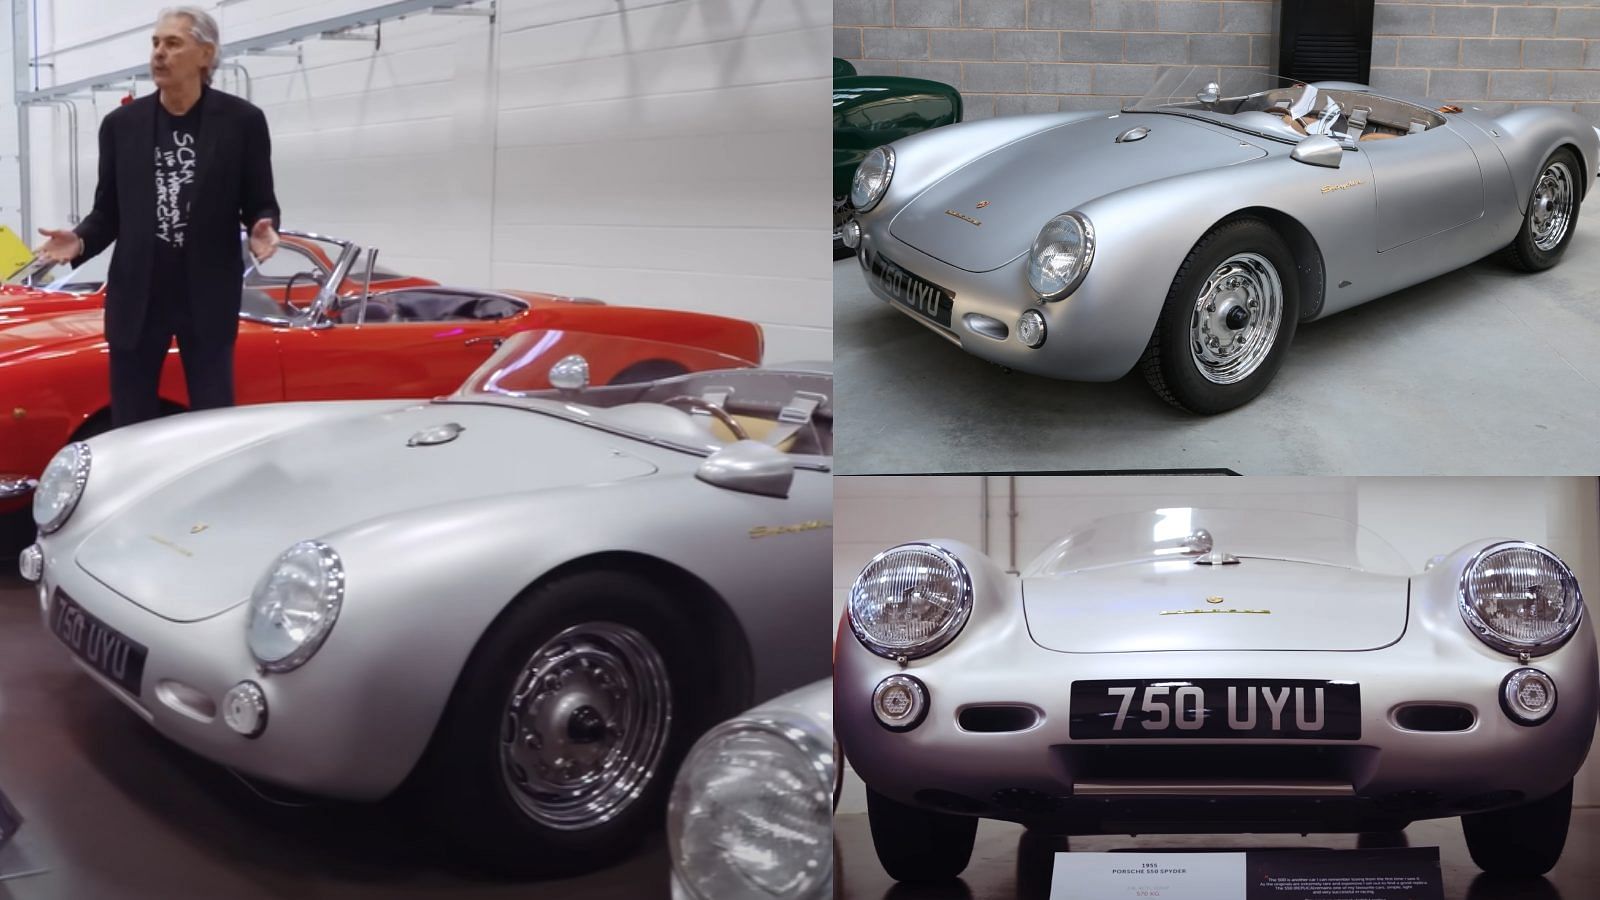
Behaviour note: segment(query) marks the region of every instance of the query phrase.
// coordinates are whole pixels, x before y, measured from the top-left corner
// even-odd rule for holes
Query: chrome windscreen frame
[[[288,236],[332,244],[340,248],[339,256],[311,305],[302,313],[293,317],[258,316],[245,312],[240,313],[241,318],[276,327],[312,328],[316,329],[332,327],[333,323],[329,315],[332,305],[338,298],[338,286],[344,282],[362,252],[362,248],[353,241],[312,232],[292,230],[279,231],[280,236]],[[373,261],[369,261],[367,290],[369,289]]]

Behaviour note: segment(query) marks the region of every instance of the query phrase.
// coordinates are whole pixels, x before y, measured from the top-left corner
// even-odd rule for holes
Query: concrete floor
[[[560,897],[566,900],[634,900],[669,897],[665,836],[657,834],[637,854],[614,869],[578,879],[522,883],[487,880],[452,866],[413,815],[381,805],[284,808],[260,800],[225,771],[171,744],[81,673],[41,624],[33,592],[8,563],[0,564],[0,786],[26,820],[14,843],[0,851],[0,900],[80,900],[197,897],[255,900],[259,898],[477,898]],[[43,868],[45,872],[8,879],[7,875]]]
[[[1591,474],[1600,470],[1600,209],[1598,204],[1580,224],[1562,264],[1537,276],[1514,272],[1492,258],[1300,329],[1281,371],[1262,396],[1239,410],[1209,418],[1188,415],[1160,401],[1137,373],[1113,383],[1071,383],[1004,371],[962,351],[871,295],[855,259],[836,262],[834,271],[837,464],[842,474],[1226,468],[1244,474]]]
[[[1589,900],[1600,896],[1600,860],[1593,851],[1600,843],[1600,809],[1578,809],[1575,813],[1564,853],[1557,866],[1543,879],[1499,879],[1483,874],[1470,860],[1456,818],[1419,822],[1404,831],[1400,841],[1393,835],[1186,835],[1073,837],[1070,841],[1071,850],[1104,852],[1124,849],[1196,851],[1214,849],[1295,848],[1440,847],[1445,900]],[[896,884],[882,870],[873,851],[867,816],[863,813],[838,815],[835,821],[836,897],[848,900],[1047,900],[1055,851],[1068,849],[1068,839],[1030,835],[1014,823],[981,822],[971,863],[959,881],[932,888]]]

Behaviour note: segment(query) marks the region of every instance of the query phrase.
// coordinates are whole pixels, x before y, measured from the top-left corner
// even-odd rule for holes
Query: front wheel
[[[1194,246],[1176,275],[1141,362],[1142,373],[1154,391],[1168,402],[1193,413],[1211,415],[1235,408],[1258,396],[1279,370],[1299,318],[1299,287],[1293,255],[1272,227],[1259,219],[1237,219],[1215,227]]]
[[[934,882],[955,879],[967,867],[974,847],[978,818],[933,812],[905,805],[875,792],[869,786],[867,793],[869,823],[876,853],[885,871],[895,880],[905,882]]]
[[[650,582],[626,573],[585,572],[528,590],[493,624],[464,669],[420,775],[429,814],[440,817],[447,835],[464,853],[487,868],[508,873],[557,875],[589,870],[619,859],[647,833],[659,829],[673,772],[692,736],[687,706],[688,646],[664,593]]]
[[[1513,241],[1506,249],[1506,256],[1511,265],[1524,271],[1542,271],[1555,265],[1565,252],[1577,224],[1582,188],[1577,174],[1582,170],[1575,155],[1570,149],[1560,148],[1547,159],[1535,184],[1522,227]]]
[[[1500,875],[1537,876],[1548,872],[1560,858],[1569,827],[1572,805],[1573,785],[1570,781],[1560,790],[1546,798],[1517,807],[1461,816],[1463,831],[1469,852],[1474,862],[1486,873]]]

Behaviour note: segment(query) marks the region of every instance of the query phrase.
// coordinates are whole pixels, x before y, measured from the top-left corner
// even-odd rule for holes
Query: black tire
[[[877,793],[869,787],[866,791],[870,829],[878,858],[885,871],[897,881],[914,883],[946,881],[957,878],[968,865],[974,845],[978,818],[934,812],[905,805]]]
[[[1582,169],[1577,157],[1569,148],[1558,149],[1547,158],[1536,176],[1533,196],[1529,199],[1529,207],[1516,237],[1505,250],[1504,257],[1511,266],[1526,272],[1543,271],[1556,265],[1563,256],[1576,228],[1584,189]],[[1546,250],[1539,247],[1535,238],[1536,201],[1540,194],[1545,174],[1557,169],[1558,165],[1565,167],[1570,195],[1570,214],[1564,226],[1565,230],[1555,245]]]
[[[588,871],[623,859],[647,833],[660,830],[674,773],[693,739],[712,716],[722,718],[724,710],[695,709],[689,687],[700,682],[703,669],[715,663],[697,662],[690,652],[696,645],[666,592],[637,574],[591,570],[563,576],[525,591],[493,624],[467,662],[416,777],[416,798],[424,805],[423,814],[437,822],[442,836],[468,860],[489,871],[509,875],[559,876]],[[592,628],[602,624],[621,625],[643,636],[665,664],[672,706],[664,746],[656,765],[633,798],[622,801],[610,819],[593,824],[559,828],[537,820],[520,806],[502,766],[501,736],[508,719],[507,703],[532,655],[572,626]]]
[[[1259,396],[1281,366],[1298,324],[1300,294],[1294,255],[1272,227],[1260,219],[1244,218],[1226,222],[1209,231],[1192,249],[1177,272],[1139,367],[1152,389],[1167,402],[1193,413],[1209,415],[1231,410]],[[1226,261],[1242,253],[1255,254],[1270,263],[1280,287],[1282,300],[1278,323],[1259,363],[1246,375],[1233,383],[1219,384],[1203,375],[1190,347],[1194,308],[1209,278]]]
[[[1461,816],[1462,826],[1468,849],[1473,860],[1484,872],[1497,875],[1538,876],[1548,872],[1560,858],[1568,832],[1572,807],[1573,784],[1569,781],[1563,788],[1546,798],[1516,807]]]
[[[643,383],[686,374],[688,370],[680,364],[669,360],[646,360],[630,365],[616,375],[608,384],[615,385]]]

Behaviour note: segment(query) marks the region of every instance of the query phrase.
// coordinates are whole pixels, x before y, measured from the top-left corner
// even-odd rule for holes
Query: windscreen
[[[1024,572],[1027,577],[1045,577],[1124,563],[1173,559],[1191,559],[1213,550],[1236,556],[1310,562],[1391,574],[1411,574],[1412,568],[1392,546],[1369,529],[1342,518],[1299,511],[1176,507],[1104,517],[1071,532],[1041,553]]]

